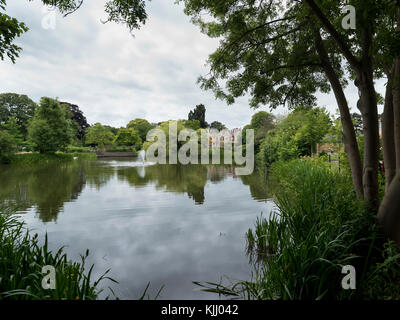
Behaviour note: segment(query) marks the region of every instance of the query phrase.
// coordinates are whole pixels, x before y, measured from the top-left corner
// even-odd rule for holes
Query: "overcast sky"
[[[151,123],[172,119],[186,119],[189,111],[202,102],[207,108],[206,119],[209,123],[216,120],[224,123],[230,128],[241,127],[250,122],[251,117],[256,111],[249,108],[248,97],[241,98],[233,105],[227,106],[225,102],[215,99],[211,91],[202,91],[196,81],[199,75],[207,74],[206,59],[217,47],[218,41],[201,34],[198,28],[190,23],[190,18],[184,15],[182,6],[174,4],[174,0],[153,0],[147,7],[149,18],[145,26],[135,32],[134,39],[125,26],[110,23],[102,24],[100,20],[105,17],[103,8],[105,1],[85,1],[81,9],[64,19],[57,13],[55,30],[47,30],[42,27],[42,20],[49,14],[38,1],[31,2],[20,0],[8,1],[7,13],[26,23],[30,30],[16,42],[24,49],[15,65],[8,61],[0,61],[0,92],[13,92],[27,95],[37,102],[43,95],[79,105],[91,125],[99,122],[117,127],[124,126],[133,118],[147,118]],[[334,97],[330,95],[319,95],[319,105],[327,107],[333,115],[337,109]],[[346,90],[349,101],[354,111],[358,92],[351,86]],[[380,93],[384,95],[384,81],[380,81],[377,86]],[[288,113],[282,108],[272,113],[279,114]],[[269,111],[268,106],[259,109]]]

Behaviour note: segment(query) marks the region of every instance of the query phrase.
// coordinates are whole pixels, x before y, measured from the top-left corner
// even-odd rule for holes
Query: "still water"
[[[265,217],[273,210],[273,202],[268,200],[263,176],[256,175],[238,177],[231,166],[179,165],[144,165],[135,159],[124,158],[56,164],[44,164],[32,166],[0,166],[0,203],[12,201],[19,205],[21,217],[26,221],[28,227],[42,238],[47,231],[50,247],[54,250],[64,245],[70,259],[78,259],[89,247],[90,251],[88,266],[95,263],[94,274],[95,278],[111,267],[110,277],[117,280],[119,284],[106,281],[101,284],[105,287],[110,286],[120,299],[138,299],[150,281],[150,298],[164,285],[160,299],[219,299],[217,295],[202,292],[191,281],[205,281],[218,282],[223,277],[246,280],[250,278],[250,267],[246,251],[245,234],[262,212]],[[102,297],[110,294],[110,290],[106,288]]]

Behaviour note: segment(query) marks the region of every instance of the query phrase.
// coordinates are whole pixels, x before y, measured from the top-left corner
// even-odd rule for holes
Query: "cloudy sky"
[[[0,61],[0,92],[14,92],[29,95],[34,101],[39,101],[40,97],[47,96],[77,104],[85,114],[90,124],[98,122],[118,127],[126,125],[133,118],[147,118],[151,123],[171,119],[186,119],[189,111],[202,102],[207,108],[206,119],[209,123],[216,120],[221,121],[231,128],[243,126],[250,122],[251,116],[255,111],[249,108],[247,96],[228,107],[225,102],[215,99],[212,92],[202,91],[196,81],[199,75],[207,74],[206,59],[217,47],[218,41],[201,34],[198,28],[190,23],[189,17],[184,15],[182,6],[174,4],[174,0],[154,0],[146,7],[150,18],[142,29],[135,32],[134,39],[124,26],[113,24],[102,24],[100,20],[106,18],[103,9],[105,1],[85,1],[81,9],[64,19],[57,13],[55,29],[44,29],[41,22],[48,21],[49,13],[38,1],[31,2],[8,0],[7,13],[26,23],[31,30],[16,41],[24,49],[15,65],[8,61]],[[319,95],[319,106],[325,106],[333,114],[336,110],[335,98],[331,95]],[[350,105],[355,106],[358,92],[350,86],[347,90]],[[384,80],[376,86],[382,95],[384,92]],[[284,114],[288,111],[282,108],[273,112],[277,114]],[[269,111],[268,106],[260,109]]]

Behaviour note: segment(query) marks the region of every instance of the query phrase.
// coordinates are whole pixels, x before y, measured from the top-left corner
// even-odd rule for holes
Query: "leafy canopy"
[[[14,44],[13,43],[16,38],[20,37],[23,33],[28,31],[28,27],[23,23],[20,22],[16,19],[11,17],[4,13],[6,6],[6,0],[0,0],[0,59],[3,60],[6,56],[14,63],[20,52],[22,48]]]
[[[140,137],[142,141],[146,141],[146,137],[149,130],[150,131],[154,126],[150,124],[147,120],[138,118],[133,120],[128,123],[127,128],[130,128],[135,130],[138,132]]]
[[[35,150],[41,153],[52,153],[64,149],[69,143],[71,139],[71,133],[67,115],[58,101],[47,97],[43,97],[40,102],[39,106],[36,110],[33,118],[29,124],[28,131],[29,139],[33,144]]]
[[[99,123],[96,123],[96,124],[88,128],[86,132],[86,144],[91,145],[99,146],[100,148],[104,148],[105,145],[109,145],[113,142],[115,137],[113,133],[112,133],[110,129],[104,126]]]
[[[0,95],[0,124],[7,122],[9,118],[14,117],[17,123],[21,128],[21,132],[25,138],[27,134],[28,120],[32,118],[38,105],[27,96],[14,93],[4,93]]]
[[[189,121],[193,121],[198,120],[200,123],[200,127],[202,128],[206,128],[208,125],[206,121],[205,120],[206,107],[202,104],[200,104],[196,106],[195,109],[190,111],[188,115],[188,119]]]
[[[116,136],[115,135],[114,143],[120,146],[135,146],[136,149],[140,149],[140,148],[142,144],[142,140],[139,135],[138,131],[135,130],[130,128],[120,128]]]
[[[276,128],[268,132],[264,140],[261,145],[261,150],[260,155],[265,165],[270,166],[273,162],[280,161],[285,161],[296,158],[300,156],[310,156],[315,149],[316,144],[321,142],[330,129],[331,125],[330,114],[323,108],[298,107],[284,119],[277,123]]]

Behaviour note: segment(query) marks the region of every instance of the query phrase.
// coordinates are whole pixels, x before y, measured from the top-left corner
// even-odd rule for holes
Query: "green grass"
[[[134,146],[128,147],[130,146],[114,146],[105,149],[105,152],[131,152],[136,153],[136,150]]]
[[[253,265],[251,281],[234,281],[227,279],[230,283],[198,283],[204,290],[245,299],[280,299],[284,300],[347,299],[400,299],[400,254],[391,242],[386,242],[376,225],[374,215],[367,212],[356,198],[349,175],[331,169],[330,165],[316,159],[302,159],[283,163],[275,163],[271,169],[271,178],[278,210],[267,218],[262,217],[257,220],[254,229],[250,229],[247,234],[247,247],[250,260]],[[341,283],[344,276],[341,272],[343,265],[353,265],[356,269],[357,290],[342,290]]]
[[[97,299],[99,295],[102,291],[99,287],[100,282],[106,279],[116,282],[107,276],[108,270],[98,279],[93,281],[91,276],[93,269],[93,265],[87,270],[85,267],[85,261],[89,253],[88,249],[85,255],[81,255],[81,262],[76,262],[70,261],[61,247],[56,253],[49,250],[48,245],[47,234],[43,245],[40,245],[36,235],[32,237],[21,220],[6,209],[0,211],[0,300],[90,300]],[[53,266],[56,271],[56,288],[53,290],[47,290],[42,288],[42,267],[47,265]]]
[[[93,152],[92,148],[88,147],[82,147],[72,146],[68,146],[65,151],[67,152],[65,153],[89,153]]]
[[[20,154],[16,154],[12,156],[11,160],[11,164],[29,164],[57,162],[66,162],[73,161],[75,157],[79,160],[93,160],[97,158],[96,154],[92,153],[66,153],[56,152],[58,153],[50,154],[30,153]]]

